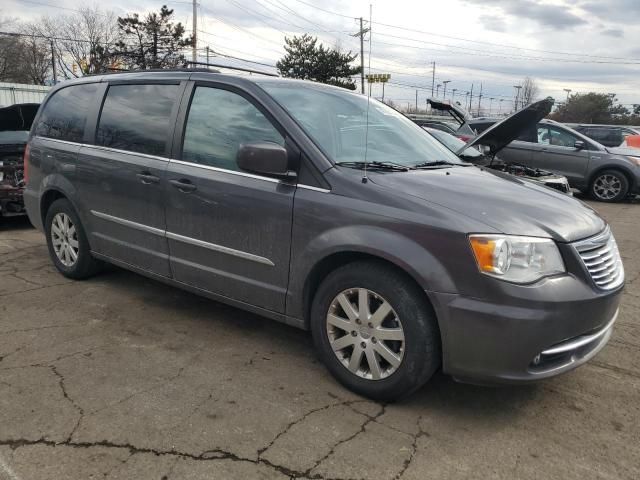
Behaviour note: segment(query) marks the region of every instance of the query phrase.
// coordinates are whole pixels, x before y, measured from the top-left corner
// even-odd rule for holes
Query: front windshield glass
[[[467,143],[452,135],[442,131],[432,129],[428,132],[444,145],[453,152],[457,152],[461,148]],[[472,158],[481,157],[483,154],[471,146],[463,151],[461,155]]]
[[[334,87],[330,87],[306,82],[295,82],[279,83],[267,81],[259,83],[279,104],[283,106],[334,163],[349,162],[361,162],[365,160],[365,145],[367,118],[367,97]],[[371,98],[368,119],[369,123],[368,138],[366,142],[368,149],[366,158],[368,162],[391,162],[409,167],[427,162],[442,161],[458,164],[463,163],[451,151],[425,133],[422,129],[400,113],[378,101]]]

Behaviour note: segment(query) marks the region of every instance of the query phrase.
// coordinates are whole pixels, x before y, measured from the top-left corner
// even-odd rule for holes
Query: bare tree
[[[530,77],[525,77],[522,83],[521,95],[522,107],[524,107],[534,102],[539,94],[539,89],[538,85],[536,81]]]
[[[51,56],[50,43],[45,39],[39,36],[36,30],[29,24],[22,28],[23,35],[20,39],[21,48],[20,57],[20,70],[23,78],[29,83],[40,85],[44,85],[50,77],[51,67]]]
[[[115,15],[111,12],[103,12],[96,6],[81,8],[78,13],[53,17],[43,17],[40,22],[31,25],[32,30],[42,36],[51,39],[56,56],[58,67],[63,76],[67,78],[103,72],[107,71],[113,61],[113,50],[120,36]]]

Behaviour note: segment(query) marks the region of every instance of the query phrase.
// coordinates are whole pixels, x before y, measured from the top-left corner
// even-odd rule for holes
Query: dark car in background
[[[584,124],[565,124],[568,126],[601,144],[607,147],[620,147],[625,141],[626,137],[633,135],[640,135],[640,129],[635,129],[631,127],[624,126],[608,125]]]
[[[198,294],[310,331],[320,358],[335,377],[357,393],[381,400],[393,400],[418,389],[439,369],[464,381],[523,383],[558,375],[587,362],[607,344],[617,317],[625,271],[611,229],[595,211],[571,197],[503,173],[467,164],[403,115],[380,102],[338,87],[291,79],[168,70],[85,77],[55,86],[47,97],[32,128],[27,154],[28,174],[25,201],[30,221],[45,233],[51,260],[61,274],[74,279],[88,278],[108,262]]]
[[[22,215],[26,214],[23,199],[24,181],[24,154],[31,127],[40,104],[15,104],[8,107],[0,108],[0,217]]]

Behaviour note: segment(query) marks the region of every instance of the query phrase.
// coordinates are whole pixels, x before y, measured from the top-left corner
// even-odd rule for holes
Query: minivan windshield
[[[367,97],[335,87],[331,87],[305,82],[283,82],[265,81],[259,83],[301,126],[320,148],[334,163],[361,162],[365,161],[365,142],[367,146],[366,162],[388,162],[409,167],[440,162],[444,164],[462,164],[461,160],[448,149],[427,134],[418,126],[399,112],[372,98],[371,98],[367,118]]]

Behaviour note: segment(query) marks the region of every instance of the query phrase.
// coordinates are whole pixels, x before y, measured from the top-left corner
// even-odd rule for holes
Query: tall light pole
[[[514,111],[517,111],[518,109],[518,103],[521,87],[522,89],[522,85],[514,85],[514,89],[515,88],[517,93],[514,101]]]
[[[499,108],[498,115],[502,114],[501,113],[502,103],[504,100],[505,99],[500,99],[499,102]]]
[[[192,35],[193,39],[192,60],[193,62],[197,62],[197,0],[193,0],[193,17],[192,21],[193,27],[193,31]]]
[[[436,89],[436,99],[439,95],[439,89],[441,86],[441,84],[437,84]]]
[[[451,82],[452,81],[448,80],[442,82],[444,86],[443,93],[443,98],[446,99],[446,90],[447,84]]]
[[[488,112],[490,117],[491,114],[491,111],[492,103],[494,99],[493,97],[490,97],[490,102]]]
[[[563,89],[567,94],[566,100],[567,99],[568,101],[569,97],[570,92],[571,94],[572,89],[566,88],[564,89]]]
[[[452,91],[451,102],[454,103],[455,101],[455,97],[456,91],[459,89],[454,89],[456,88],[452,89]]]

